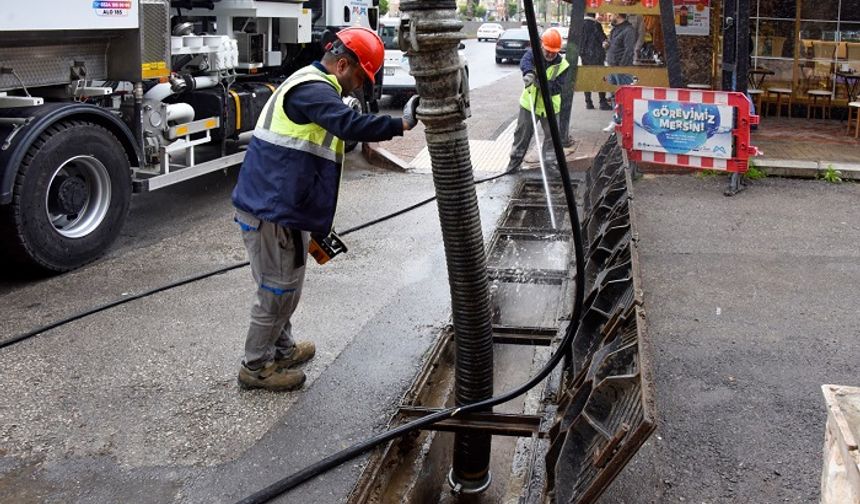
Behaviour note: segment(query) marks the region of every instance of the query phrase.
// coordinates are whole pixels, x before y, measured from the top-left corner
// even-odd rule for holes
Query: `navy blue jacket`
[[[403,134],[402,119],[388,116],[376,116],[368,114],[361,114],[344,105],[341,98],[332,87],[324,83],[312,82],[297,87],[284,99],[284,109],[289,119],[299,124],[316,123],[334,135],[346,141],[374,142],[387,140]],[[318,61],[313,64],[321,70],[328,73]]]
[[[250,142],[232,197],[234,206],[259,218],[288,228],[327,234],[331,228],[337,203],[341,167],[333,162],[303,151],[272,144],[254,136]],[[384,141],[403,134],[402,119],[385,116],[362,115],[344,104],[334,87],[325,82],[309,82],[296,87],[284,99],[285,112],[290,120],[299,124],[315,123],[343,140],[364,141]],[[321,64],[315,62],[316,67],[325,71]]]

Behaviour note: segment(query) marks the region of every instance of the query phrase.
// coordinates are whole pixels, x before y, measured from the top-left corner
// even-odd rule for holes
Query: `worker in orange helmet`
[[[343,103],[343,97],[360,88],[368,81],[372,83],[384,60],[384,45],[376,33],[366,28],[352,27],[338,32],[322,58],[294,73],[280,85],[265,105],[254,131],[232,197],[235,214],[249,258],[256,289],[238,382],[240,387],[281,391],[299,388],[305,381],[304,371],[295,368],[315,356],[315,344],[310,341],[294,341],[290,319],[301,297],[310,237],[322,239],[331,233],[336,209],[344,156],[344,141],[377,142],[399,136],[416,125],[417,95],[406,104],[402,117],[363,115]]]
[[[524,54],[520,65],[523,77],[524,89],[520,98],[520,106],[509,163],[507,168],[510,172],[519,170],[534,134],[531,116],[533,111],[543,130],[543,153],[547,166],[557,165],[550,132],[546,109],[535,76],[534,53],[530,50]],[[570,74],[568,62],[560,54],[562,46],[562,37],[557,29],[547,29],[541,37],[541,50],[546,63],[546,76],[553,109],[557,119],[561,108],[561,93],[564,85],[569,85]]]

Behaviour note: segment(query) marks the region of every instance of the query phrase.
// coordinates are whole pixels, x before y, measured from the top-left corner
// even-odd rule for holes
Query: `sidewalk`
[[[860,180],[860,140],[846,134],[846,121],[797,118],[762,117],[760,125],[752,134],[752,143],[762,151],[762,155],[754,158],[755,165],[765,169],[769,175],[814,178],[831,166],[842,173],[842,178]],[[511,75],[487,87],[472,91],[471,104],[473,117],[489,118],[483,127],[477,127],[474,118],[467,121],[474,168],[476,172],[502,172],[506,166],[513,138],[521,81],[518,75]],[[612,112],[593,110],[586,110],[582,93],[576,93],[573,102],[571,133],[577,144],[575,149],[567,151],[567,159],[570,170],[582,170],[597,152],[609,135],[601,130],[608,124]],[[385,149],[397,156],[416,173],[430,173],[430,160],[423,139],[423,126],[419,125],[418,130],[408,138],[397,138],[384,144]],[[538,167],[534,144],[525,164],[528,169]],[[686,168],[675,170],[663,167],[654,167],[648,171],[659,173],[687,172]]]
[[[752,143],[762,151],[763,155],[754,159],[756,165],[765,169],[771,175],[814,177],[831,166],[842,172],[842,178],[860,180],[860,140],[846,134],[846,121],[830,120],[808,120],[804,118],[786,118],[762,117],[759,128],[752,134]]]

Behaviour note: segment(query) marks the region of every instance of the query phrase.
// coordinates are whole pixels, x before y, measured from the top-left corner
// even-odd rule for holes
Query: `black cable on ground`
[[[445,409],[425,416],[389,430],[332,455],[285,478],[241,500],[236,504],[263,504],[315,477],[383,443],[439,421],[456,415],[489,408],[516,398],[529,390],[546,378],[561,361],[570,354],[573,338],[579,326],[584,296],[584,249],[581,229],[569,172],[566,164],[547,80],[532,0],[524,0],[524,4],[541,93],[550,124],[551,135],[562,180],[573,233],[576,267],[574,302],[571,321],[557,350],[539,373],[520,387],[496,397],[460,407]]]
[[[171,289],[217,275],[222,274],[249,265],[249,262],[246,261],[178,281],[151,289],[138,294],[125,297],[76,314],[30,331],[25,333],[0,342],[0,349],[7,347],[42,333],[86,317],[121,305],[135,300],[143,298]]]
[[[0,350],[40,334],[97,313],[108,310],[129,302],[144,298],[168,290],[250,265],[248,261],[244,261],[158,287],[133,295],[124,297],[70,316],[5,340],[0,341]],[[343,231],[339,234],[343,236],[391,219],[416,209],[435,200],[435,196],[395,212]],[[479,184],[497,179],[512,173],[510,170],[503,173],[474,182]]]

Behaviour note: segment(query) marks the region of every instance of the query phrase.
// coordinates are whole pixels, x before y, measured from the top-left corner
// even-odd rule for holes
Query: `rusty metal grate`
[[[653,396],[647,336],[642,305],[631,183],[619,146],[613,137],[603,146],[586,176],[584,233],[587,246],[586,261],[586,295],[582,322],[574,338],[572,367],[559,395],[558,405],[549,434],[549,446],[545,456],[546,472],[546,496],[554,503],[591,503],[598,498],[655,429]]]

